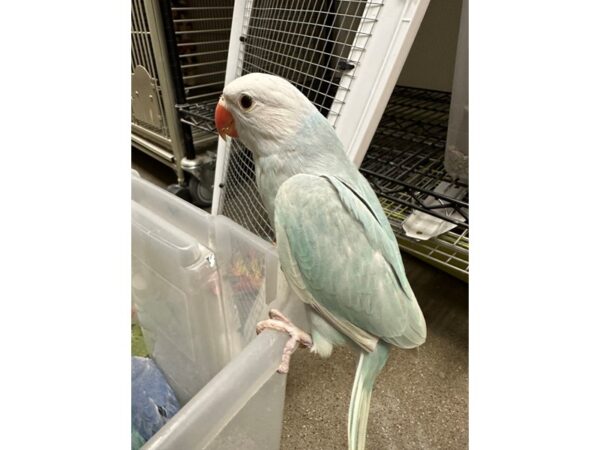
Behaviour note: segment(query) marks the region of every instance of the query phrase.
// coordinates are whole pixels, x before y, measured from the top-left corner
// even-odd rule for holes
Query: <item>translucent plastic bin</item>
[[[279,449],[286,377],[276,373],[287,336],[269,331],[256,337],[255,324],[267,316],[268,308],[275,307],[282,310],[301,326],[306,324],[305,310],[301,302],[290,297],[286,283],[280,271],[276,250],[269,244],[222,216],[212,216],[133,174],[132,179],[132,298],[149,352],[163,371],[183,406],[179,413],[145,445],[143,449]]]

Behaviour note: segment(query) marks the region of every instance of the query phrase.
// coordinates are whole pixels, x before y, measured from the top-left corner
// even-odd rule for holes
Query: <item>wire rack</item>
[[[451,178],[444,170],[444,157],[450,100],[450,93],[396,86],[360,169],[376,191],[402,248],[462,279],[467,281],[469,264],[468,255],[469,242],[468,231],[468,186]],[[413,211],[421,211],[457,226],[453,229],[431,240],[415,240],[406,236],[403,224]],[[447,183],[461,189],[463,195],[459,198],[453,198],[435,191],[441,183]],[[450,218],[449,212],[459,213]]]
[[[355,71],[360,68],[360,62],[383,1],[349,0],[342,1],[326,0],[283,0],[276,2],[269,0],[247,0],[245,4],[242,32],[239,38],[242,43],[238,61],[237,76],[253,72],[269,73],[286,78],[302,92],[334,126],[343,109],[345,97],[350,90]],[[238,142],[233,141],[226,161],[223,189],[219,211],[256,234],[268,240],[273,240],[274,234],[255,183],[255,167],[251,153]]]
[[[214,123],[214,117],[216,104],[218,100],[216,99],[209,99],[199,103],[180,105],[176,105],[180,113],[180,117],[181,121],[197,129],[207,133],[217,133]]]

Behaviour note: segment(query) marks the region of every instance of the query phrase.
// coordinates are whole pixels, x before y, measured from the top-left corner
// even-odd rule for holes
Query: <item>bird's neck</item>
[[[273,218],[275,198],[280,186],[287,180],[293,176],[301,172],[301,166],[294,164],[286,164],[286,158],[282,158],[281,154],[273,154],[266,156],[255,156],[256,178],[258,189],[270,219],[272,225],[274,226]]]
[[[292,139],[279,143],[280,147],[276,151],[269,154],[255,155],[256,177],[259,191],[272,223],[275,198],[280,186],[291,177],[297,174],[335,174],[344,170],[346,166],[351,164],[344,152],[342,144],[332,128],[326,123],[326,119],[317,112],[318,116],[311,117]]]

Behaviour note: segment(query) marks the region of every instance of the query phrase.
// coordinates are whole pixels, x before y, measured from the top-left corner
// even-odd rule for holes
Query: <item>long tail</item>
[[[374,351],[369,353],[363,351],[360,356],[355,375],[349,411],[348,424],[348,446],[349,450],[364,450],[365,446],[369,410],[371,395],[375,380],[387,361],[389,352],[389,344],[380,340],[377,345]]]

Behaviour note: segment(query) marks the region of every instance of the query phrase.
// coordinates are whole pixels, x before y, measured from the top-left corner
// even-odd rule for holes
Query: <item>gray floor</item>
[[[408,255],[404,255],[407,275],[424,313],[428,326],[428,340],[423,346],[415,350],[405,351],[394,348],[386,366],[376,382],[371,403],[367,441],[367,450],[420,449],[467,449],[468,443],[468,285]],[[347,413],[357,357],[346,348],[336,348],[330,359],[322,359],[304,350],[298,350],[292,358],[287,384],[281,449],[346,449]],[[162,186],[175,182],[173,171],[145,155],[135,152],[131,165],[144,177]]]
[[[367,449],[468,449],[468,285],[410,256],[404,256],[407,275],[424,313],[428,326],[428,340],[419,349],[407,351],[394,348],[386,366],[376,382],[372,398],[367,437]],[[346,449],[347,414],[356,361],[355,355],[346,348],[336,348],[330,359],[321,359],[305,350],[298,350],[292,358],[288,377],[281,449]]]

